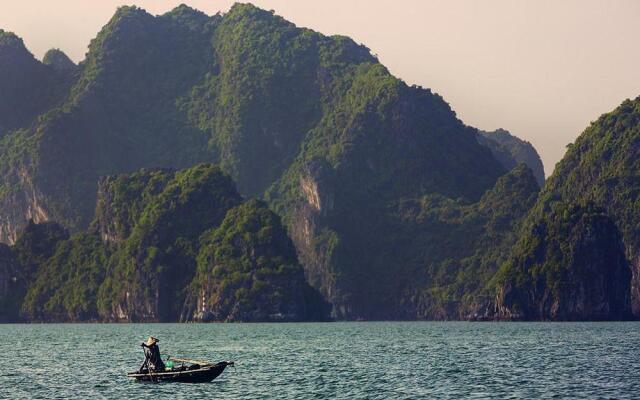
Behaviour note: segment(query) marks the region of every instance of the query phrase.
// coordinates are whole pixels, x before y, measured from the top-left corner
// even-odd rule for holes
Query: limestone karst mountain
[[[501,274],[497,304],[503,315],[522,313],[527,318],[576,319],[593,319],[628,318],[630,310],[636,318],[640,315],[640,267],[638,226],[640,215],[640,112],[640,97],[633,100],[626,100],[612,112],[603,115],[589,126],[568,149],[566,154],[547,181],[536,204],[526,218],[520,242]]]
[[[253,216],[277,231],[281,221],[296,250],[274,255],[254,246],[254,241],[237,241],[240,261],[215,253],[210,259],[238,266],[270,266],[268,259],[283,257],[287,265],[302,265],[305,281],[331,305],[331,316],[338,319],[461,318],[487,311],[491,278],[503,260],[524,215],[535,201],[542,171],[538,156],[530,145],[499,132],[478,138],[478,131],[460,121],[443,98],[428,89],[408,85],[391,74],[366,47],[340,35],[330,37],[297,26],[272,13],[247,4],[235,4],[228,13],[209,16],[185,6],[156,17],[137,7],[121,7],[91,43],[85,59],[76,66],[57,50],[49,51],[42,63],[33,58],[15,35],[3,33],[0,42],[0,71],[13,71],[17,76],[1,85],[31,88],[23,98],[40,100],[31,104],[0,90],[0,239],[10,244],[19,242],[22,232],[33,224],[56,221],[72,236],[52,245],[52,253],[36,264],[43,277],[31,282],[21,309],[25,318],[99,318],[109,320],[171,320],[184,313],[188,318],[234,318],[245,315],[289,314],[311,315],[313,307],[290,307],[278,302],[253,313],[227,302],[218,283],[201,286],[209,299],[193,301],[181,290],[199,273],[212,274],[219,269],[194,256],[201,241],[226,244],[226,234],[255,235],[254,229],[219,228],[226,214],[206,219],[208,203],[194,202],[193,214],[141,215],[175,174],[138,171],[159,168],[187,171],[202,162],[214,163],[236,183],[235,200],[224,206],[225,213],[252,197],[263,199],[230,221]],[[87,272],[87,291],[75,293],[51,276],[77,276],[79,271]],[[284,276],[296,282],[295,299],[307,298],[307,284],[298,280],[301,275],[291,269],[268,283],[278,286]],[[113,175],[134,177],[130,192],[110,191]],[[68,304],[82,304],[81,308],[64,308],[61,293],[74,293]],[[141,286],[142,275],[150,270],[159,281]],[[209,307],[208,317],[195,312],[192,304]],[[274,245],[285,243],[284,230],[272,237]],[[221,279],[234,274],[234,268],[220,269]],[[11,116],[10,107],[25,111]],[[162,290],[170,296],[147,295]],[[47,287],[47,282],[58,282],[55,290]],[[134,302],[144,305],[139,310],[129,306]]]

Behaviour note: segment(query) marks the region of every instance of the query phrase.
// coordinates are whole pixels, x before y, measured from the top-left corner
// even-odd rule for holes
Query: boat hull
[[[199,366],[201,367],[197,369],[182,368],[170,371],[166,371],[161,373],[156,373],[144,371],[142,372],[131,372],[126,375],[138,381],[167,382],[196,383],[203,383],[210,382],[219,376],[225,369],[228,365],[232,365],[232,363],[224,361],[216,364]]]

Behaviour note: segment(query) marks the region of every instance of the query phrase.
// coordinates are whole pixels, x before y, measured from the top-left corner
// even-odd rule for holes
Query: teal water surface
[[[84,324],[0,325],[0,353],[3,359],[3,368],[0,374],[0,398],[23,398],[40,399],[77,398],[142,399],[146,398],[305,399],[524,398],[640,398],[640,323],[476,323],[454,322],[354,322],[350,323],[251,324]],[[236,368],[230,368],[210,384],[138,383],[126,379],[126,371],[136,370],[143,358],[139,343],[150,335],[160,338],[161,351],[166,354],[208,360],[236,360]]]

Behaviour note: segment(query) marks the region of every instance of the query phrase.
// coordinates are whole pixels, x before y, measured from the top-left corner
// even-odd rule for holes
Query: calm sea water
[[[113,324],[0,325],[0,355],[4,363],[0,375],[0,398],[54,399],[59,398],[160,398],[189,399],[212,398],[237,399],[266,398],[291,399],[536,398],[640,398],[640,323],[556,323],[372,322],[361,323],[259,324]],[[160,338],[161,352],[172,355],[211,360],[236,360],[236,368],[229,368],[211,384],[137,383],[126,378],[126,372],[137,368],[144,357],[138,344],[150,334]]]

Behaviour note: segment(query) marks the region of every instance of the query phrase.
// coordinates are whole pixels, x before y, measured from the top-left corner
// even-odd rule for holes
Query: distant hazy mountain
[[[545,177],[544,168],[541,160],[535,148],[528,142],[520,139],[512,135],[507,131],[502,129],[498,129],[492,132],[478,131],[479,134],[478,139],[480,143],[490,148],[493,154],[508,171],[520,163],[524,163],[532,170],[537,181],[540,187],[544,186]]]
[[[78,66],[72,62],[66,54],[59,49],[51,49],[46,52],[43,58],[42,63],[51,67],[55,70],[61,72],[72,72],[77,70]]]
[[[73,72],[69,70],[61,71],[50,65],[46,65],[35,59],[31,53],[26,49],[22,40],[14,34],[0,29],[0,137],[4,136],[18,128],[25,128],[32,124],[38,115],[59,104],[67,94],[73,77]]]

